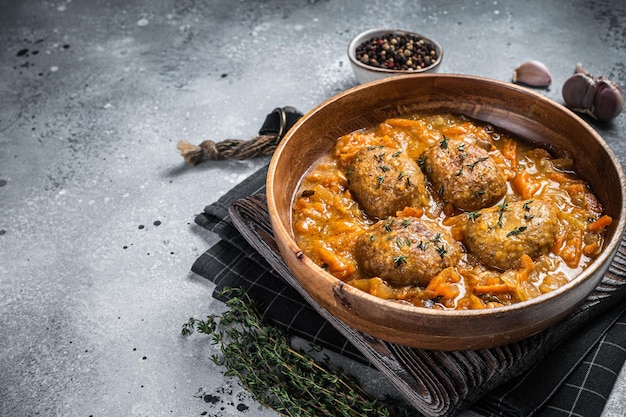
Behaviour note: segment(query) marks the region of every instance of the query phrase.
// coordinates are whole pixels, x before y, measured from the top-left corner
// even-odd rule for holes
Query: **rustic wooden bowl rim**
[[[577,115],[562,105],[528,88],[511,83],[478,76],[455,74],[408,74],[374,81],[351,88],[328,99],[305,114],[290,130],[279,145],[270,164],[267,183],[267,200],[269,213],[275,232],[285,238],[292,249],[297,250],[291,224],[286,224],[280,219],[274,196],[273,178],[276,174],[276,165],[282,151],[286,147],[290,140],[307,121],[321,109],[349,95],[379,84],[399,82],[407,78],[419,77],[425,79],[443,79],[454,78],[461,79],[469,83],[487,83],[510,91],[514,94],[530,95],[536,100],[549,103],[557,111],[566,113],[577,121],[577,128],[584,129],[594,138],[607,154],[616,169],[622,191],[622,213],[626,204],[624,193],[624,174],[618,159],[605,141],[596,131]],[[426,317],[462,317],[505,316],[509,312],[528,308],[557,298],[578,285],[589,277],[616,253],[626,226],[626,215],[612,220],[617,223],[612,239],[606,241],[602,253],[578,275],[560,288],[526,301],[492,309],[470,310],[436,310],[404,304],[380,298],[346,284],[341,289],[372,304],[372,308],[379,306]],[[341,281],[315,264],[304,255],[301,260],[307,267],[316,272],[314,279],[322,279],[329,285],[343,285]],[[292,194],[290,206],[293,202]]]

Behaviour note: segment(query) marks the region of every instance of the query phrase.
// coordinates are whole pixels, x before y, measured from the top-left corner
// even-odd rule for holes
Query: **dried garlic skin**
[[[514,70],[513,77],[513,82],[525,84],[534,87],[548,87],[551,83],[552,80],[551,75],[546,65],[539,61],[535,60],[530,60],[521,64]]]

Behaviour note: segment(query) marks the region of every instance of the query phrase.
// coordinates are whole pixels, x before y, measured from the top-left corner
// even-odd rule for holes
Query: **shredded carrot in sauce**
[[[554,155],[486,125],[461,117],[448,114],[428,114],[391,118],[372,128],[365,128],[339,138],[329,153],[321,158],[303,177],[293,203],[293,228],[298,245],[315,263],[339,279],[377,297],[434,309],[472,309],[495,308],[520,302],[562,287],[602,252],[605,231],[611,226],[612,220],[584,180],[575,174],[573,161],[566,155]],[[488,152],[490,157],[506,176],[507,193],[497,206],[503,209],[512,202],[541,200],[556,207],[558,230],[548,251],[538,254],[522,254],[510,269],[502,270],[482,264],[464,245],[465,228],[481,215],[481,211],[463,211],[443,200],[426,178],[431,202],[423,207],[408,207],[394,213],[399,217],[419,219],[443,227],[461,247],[463,255],[458,263],[443,269],[432,277],[427,285],[396,285],[380,277],[367,275],[356,261],[355,248],[357,239],[367,235],[369,227],[379,220],[368,215],[351,192],[347,171],[357,152],[367,147],[382,147],[404,152],[419,164],[422,153],[434,146],[446,146],[449,140],[458,140],[477,145]],[[524,232],[524,226],[509,231],[511,242]],[[474,168],[469,163],[458,172]],[[442,258],[447,248],[440,246]],[[398,258],[396,266],[400,265],[404,259]]]

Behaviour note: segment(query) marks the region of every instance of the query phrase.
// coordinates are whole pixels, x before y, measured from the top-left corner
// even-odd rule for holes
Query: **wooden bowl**
[[[546,329],[571,313],[601,281],[617,250],[625,227],[625,178],[618,159],[602,138],[578,116],[559,104],[539,94],[518,85],[472,76],[444,74],[421,74],[389,78],[358,86],[329,99],[306,114],[285,136],[271,160],[267,180],[267,201],[274,234],[282,256],[301,285],[314,300],[335,316],[357,330],[387,341],[413,347],[437,350],[466,350],[487,348],[520,340]],[[291,220],[292,202],[300,180],[305,172],[318,158],[329,150],[340,136],[367,127],[371,127],[389,118],[419,112],[450,112],[488,123],[553,151],[566,150],[574,159],[577,171],[591,186],[614,221],[608,229],[604,251],[581,274],[559,289],[518,304],[488,310],[444,311],[408,306],[376,297],[343,283],[312,262],[295,243]]]

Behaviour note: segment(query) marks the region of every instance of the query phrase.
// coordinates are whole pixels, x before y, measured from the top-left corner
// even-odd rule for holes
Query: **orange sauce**
[[[389,119],[375,127],[357,131],[339,138],[330,152],[319,160],[303,177],[293,204],[293,228],[298,245],[308,257],[331,274],[349,284],[379,297],[412,304],[416,306],[443,309],[471,309],[490,308],[517,303],[559,288],[581,272],[602,250],[605,229],[611,222],[611,218],[603,214],[603,208],[588,186],[573,170],[573,161],[566,157],[554,157],[546,150],[534,147],[507,134],[465,118],[449,114],[435,114]],[[507,192],[502,201],[541,199],[553,203],[558,217],[558,231],[549,253],[534,259],[522,254],[518,268],[502,271],[481,264],[466,251],[456,266],[445,269],[433,278],[426,287],[415,285],[395,286],[378,277],[367,276],[359,267],[355,259],[355,242],[377,219],[368,217],[350,193],[345,170],[361,148],[380,145],[404,151],[417,161],[425,150],[445,139],[461,139],[488,149],[491,157],[507,177]],[[426,207],[408,207],[398,214],[418,217],[445,227],[462,246],[464,226],[472,217],[443,201],[429,188],[430,204]]]

